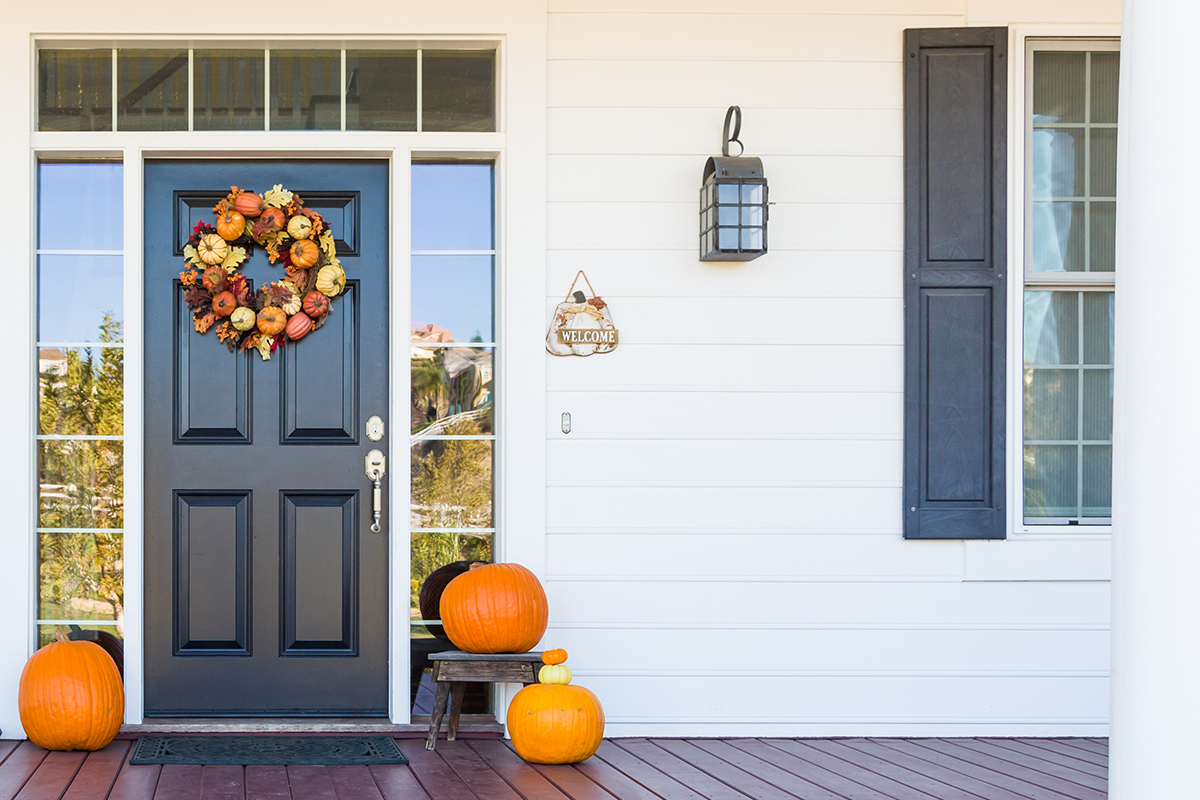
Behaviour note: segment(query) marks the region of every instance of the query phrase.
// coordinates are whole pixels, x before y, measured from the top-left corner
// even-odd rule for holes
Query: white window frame
[[[1008,532],[1011,539],[1074,541],[1094,539],[1109,540],[1112,530],[1111,523],[1075,525],[1051,524],[1026,524],[1024,516],[1023,422],[1023,361],[1025,266],[1029,258],[1029,245],[1026,234],[1031,206],[1031,167],[1028,140],[1030,94],[1032,86],[1032,52],[1049,44],[1060,50],[1119,50],[1120,25],[1039,26],[1010,27],[1009,99],[1008,288],[1009,295],[1007,332],[1008,336],[1007,439]],[[1106,274],[1071,273],[1063,276],[1061,282],[1040,281],[1048,289],[1095,289],[1115,286]]]
[[[123,39],[66,33],[42,36],[32,31],[51,27],[30,19],[29,113],[15,119],[25,127],[30,164],[28,190],[18,206],[27,206],[30,300],[26,311],[29,340],[9,343],[32,359],[36,333],[36,228],[37,166],[40,159],[115,159],[124,163],[125,501],[125,590],[126,724],[142,724],[144,704],[143,641],[143,357],[143,174],[146,160],[158,158],[375,158],[390,161],[390,236],[391,420],[408,420],[410,324],[410,174],[412,161],[423,159],[491,160],[495,165],[496,301],[497,380],[496,447],[494,458],[495,559],[516,561],[545,576],[545,458],[544,447],[545,361],[542,349],[545,285],[545,18],[533,9],[498,7],[482,1],[471,14],[432,9],[411,24],[434,30],[473,29],[452,35],[341,36],[279,37],[188,39],[160,36]],[[289,131],[36,132],[37,50],[58,47],[214,46],[281,47],[296,46],[365,47],[496,48],[496,132]],[[396,724],[409,724],[409,574],[408,469],[397,469],[389,475],[390,584],[389,589],[389,720]],[[6,615],[22,614],[29,654],[35,649],[37,476],[36,457],[36,358],[24,377],[25,423],[15,427],[27,444],[26,481],[16,481],[27,516],[27,541],[0,546],[0,559],[13,555],[13,577],[24,586],[25,603],[5,610]],[[517,686],[496,686],[494,705],[499,719]],[[409,442],[406,424],[392,425],[394,455]],[[0,725],[19,737],[19,722],[0,706]],[[12,124],[0,123],[0,143],[16,142]],[[504,536],[508,529],[520,533],[520,539]],[[521,403],[502,402],[519,394]]]

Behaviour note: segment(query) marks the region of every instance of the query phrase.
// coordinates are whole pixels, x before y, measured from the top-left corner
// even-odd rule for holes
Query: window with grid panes
[[[1108,524],[1111,520],[1112,474],[1113,332],[1115,305],[1115,255],[1118,59],[1116,42],[1045,42],[1031,43],[1027,58],[1025,253],[1023,320],[1022,410],[1024,522],[1028,525]]]
[[[124,611],[123,578],[123,277],[122,165],[118,163],[75,163],[41,163],[38,167],[37,299],[37,450],[38,500],[36,529],[38,580],[36,615],[39,646],[54,640],[56,629],[76,638],[89,638],[88,630],[123,635]]]

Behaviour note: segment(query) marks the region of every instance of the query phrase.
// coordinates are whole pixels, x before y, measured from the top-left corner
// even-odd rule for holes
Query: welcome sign
[[[565,345],[586,344],[595,344],[615,346],[618,342],[619,336],[618,329],[558,329],[558,342]]]
[[[608,304],[595,294],[586,275],[580,270],[573,281],[565,299],[557,305],[546,339],[546,348],[549,353],[558,356],[589,356],[595,354],[612,352],[618,344],[620,334],[613,323]],[[575,284],[581,276],[591,292],[590,297],[583,292],[575,290]]]

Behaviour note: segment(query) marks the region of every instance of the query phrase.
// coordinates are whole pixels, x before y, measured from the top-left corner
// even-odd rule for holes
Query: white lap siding
[[[568,648],[576,677],[604,700],[611,735],[1104,734],[1108,721],[1108,541],[1104,535],[996,542],[906,541],[901,538],[903,297],[903,151],[902,30],[913,27],[1120,22],[1120,2],[980,2],[976,0],[753,0],[735,6],[708,0],[551,0],[548,30],[548,253],[546,319],[581,267],[610,306],[622,342],[612,355],[550,359],[547,375],[547,575],[552,621],[545,644]],[[740,104],[747,155],[762,157],[772,199],[768,256],[742,265],[698,262],[698,191],[705,159],[718,153],[724,111]],[[561,413],[572,413],[571,433],[561,433]]]

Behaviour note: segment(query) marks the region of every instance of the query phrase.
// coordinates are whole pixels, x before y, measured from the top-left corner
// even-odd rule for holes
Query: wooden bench
[[[537,675],[542,663],[542,651],[517,654],[476,654],[454,651],[431,653],[428,657],[432,664],[432,679],[437,688],[426,745],[427,750],[434,750],[448,701],[450,714],[447,737],[448,741],[455,741],[466,683],[479,682],[521,683],[527,685],[537,683]]]

